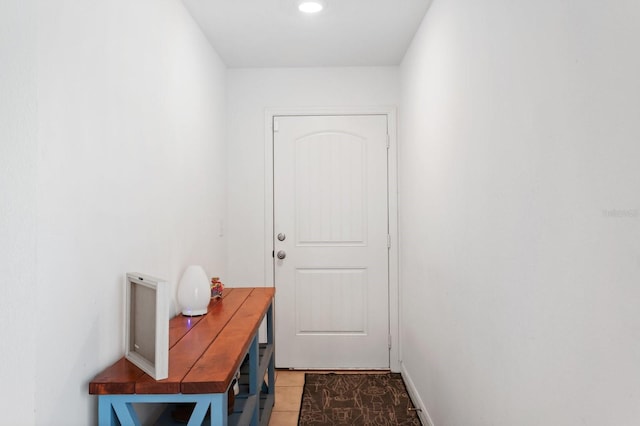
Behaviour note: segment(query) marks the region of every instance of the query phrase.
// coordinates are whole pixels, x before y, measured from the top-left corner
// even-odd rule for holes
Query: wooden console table
[[[97,375],[89,385],[89,393],[99,396],[99,426],[140,424],[132,404],[143,403],[196,403],[187,425],[214,425],[218,426],[237,425],[267,425],[273,407],[275,395],[273,309],[274,288],[235,288],[225,289],[223,299],[212,299],[206,315],[198,317],[187,317],[179,315],[170,320],[169,349],[169,378],[156,381],[130,362],[123,358]],[[235,373],[241,369],[240,393],[235,399],[233,413],[227,413],[228,391]],[[259,344],[258,329],[265,316],[267,320],[267,343]],[[159,419],[158,424],[174,424],[171,413],[174,407],[170,405]]]

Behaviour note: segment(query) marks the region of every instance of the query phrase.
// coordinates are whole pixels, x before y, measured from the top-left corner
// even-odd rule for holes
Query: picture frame
[[[157,381],[168,378],[169,311],[168,282],[158,278],[138,273],[126,273],[126,309],[125,332],[125,357]]]

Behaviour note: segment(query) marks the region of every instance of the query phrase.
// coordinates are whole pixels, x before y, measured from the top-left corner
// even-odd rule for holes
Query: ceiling
[[[231,68],[252,67],[306,67],[329,66],[387,66],[399,64],[430,4],[431,0],[324,0],[326,4],[325,10],[315,15],[305,15],[297,10],[298,0],[182,0],[185,4],[227,66]]]

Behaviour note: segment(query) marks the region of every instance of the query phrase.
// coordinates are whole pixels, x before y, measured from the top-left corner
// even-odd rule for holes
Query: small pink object
[[[211,298],[221,298],[223,293],[224,287],[223,283],[220,281],[219,277],[214,277],[212,278],[211,279]]]

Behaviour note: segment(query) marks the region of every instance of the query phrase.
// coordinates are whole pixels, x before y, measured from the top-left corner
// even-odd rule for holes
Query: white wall
[[[225,273],[225,240],[219,236],[219,224],[225,214],[225,68],[179,0],[105,1],[87,3],[77,0],[64,2],[41,2],[38,11],[38,166],[37,256],[38,302],[27,305],[36,311],[35,423],[43,425],[86,425],[95,423],[98,398],[88,395],[88,384],[95,374],[123,355],[123,305],[124,273],[138,271],[168,279],[174,288],[187,264],[202,264],[210,275]],[[29,162],[35,161],[30,151]]]
[[[37,148],[36,122],[37,118],[35,78],[36,68],[35,2],[20,0],[0,1],[0,278],[0,323],[2,340],[0,352],[0,372],[2,395],[0,399],[0,423],[18,425],[22,422],[29,424],[34,423],[35,374],[34,367],[36,360],[35,327],[36,320],[30,308],[35,307],[34,292],[36,285],[36,211],[37,201],[36,178]]]
[[[493,425],[633,425],[640,419],[640,208],[640,57],[638,53],[640,2],[619,1],[606,4],[592,0],[555,2],[435,0],[402,64],[401,145],[400,163],[401,219],[402,350],[404,366],[436,426]]]
[[[284,107],[337,107],[398,105],[399,99],[399,71],[397,67],[356,68],[280,68],[258,69],[229,69],[227,74],[228,84],[227,100],[228,124],[228,249],[227,277],[223,277],[223,282],[234,285],[263,285],[265,280],[265,108]]]

